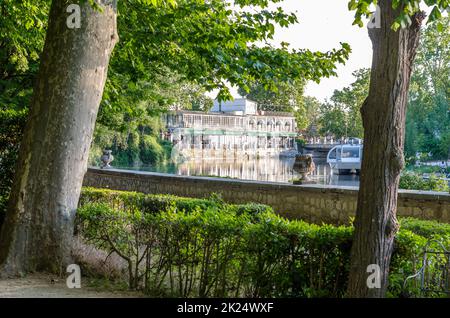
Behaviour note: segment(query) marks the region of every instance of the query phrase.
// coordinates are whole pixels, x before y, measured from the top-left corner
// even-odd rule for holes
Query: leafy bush
[[[134,288],[139,284],[152,295],[184,297],[194,296],[203,297],[237,297],[242,296],[259,297],[314,296],[335,296],[342,295],[347,274],[344,259],[348,258],[351,229],[347,228],[321,227],[301,222],[289,222],[268,210],[257,213],[251,209],[220,209],[210,207],[202,211],[199,207],[189,212],[177,210],[174,205],[162,213],[142,213],[129,209],[125,211],[112,208],[103,203],[86,204],[79,209],[78,220],[78,228],[86,239],[99,247],[118,254],[128,262],[129,278],[130,286]],[[338,283],[334,283],[329,287],[335,273],[338,273]],[[341,252],[340,247],[346,245],[345,253]],[[238,210],[245,213],[236,214]],[[259,215],[256,223],[255,215]]]
[[[105,190],[84,189],[82,202],[78,216],[78,227],[83,237],[99,247],[123,256],[129,264],[129,274],[130,286],[143,288],[152,296],[200,297],[344,297],[348,275],[353,228],[348,226],[317,225],[295,220],[290,221],[274,214],[271,208],[257,204],[251,204],[238,206],[225,204],[217,196],[210,200],[190,199],[159,195],[147,195]],[[429,237],[444,239],[449,243],[450,225],[404,218],[401,222],[402,228],[396,238],[390,271],[388,296],[399,297],[402,293],[404,280],[419,269],[421,262],[421,253]],[[411,286],[410,293],[416,293],[415,286]],[[88,193],[92,199],[87,200]]]
[[[119,140],[116,138],[107,137],[110,135],[114,136],[118,132],[110,131],[102,131],[103,126],[99,125],[96,129],[96,135],[90,151],[89,164],[94,165],[99,165],[101,156],[104,149],[111,149],[113,153],[114,157],[113,165],[117,167],[132,167],[144,165],[152,165],[163,164],[169,161],[172,150],[172,146],[171,142],[161,139],[155,135],[147,135],[141,134],[136,131],[127,134],[126,140]]]
[[[437,221],[423,220],[408,217],[406,218],[400,218],[400,224],[402,229],[406,229],[416,234],[424,237],[428,239],[433,238],[436,236],[440,237],[450,235],[450,224],[446,223],[442,223]]]
[[[387,294],[388,297],[402,297],[406,291],[410,294],[417,294],[418,290],[404,290],[404,282],[407,277],[416,273],[419,269],[421,265],[421,254],[427,241],[426,238],[420,236],[406,229],[401,229],[397,235],[394,244],[394,248],[391,260],[389,276],[389,284]]]
[[[301,138],[296,138],[295,141],[297,144],[299,148],[303,148],[307,143],[307,141],[305,139]]]
[[[130,288],[137,288],[137,283],[141,278],[139,275],[139,268],[143,260],[142,255],[141,248],[146,242],[146,219],[142,213],[137,209],[124,211],[110,208],[106,203],[98,203],[96,204],[89,204],[78,209],[78,215],[79,219],[83,220],[82,226],[83,235],[95,244],[99,248],[116,253],[128,263],[129,281]],[[139,238],[143,238],[142,242]]]
[[[416,174],[407,172],[402,174],[400,178],[399,188],[402,189],[423,190],[428,191],[434,191],[449,192],[448,182],[439,178],[435,175],[430,175],[429,179],[425,179],[420,175]]]
[[[167,210],[172,207],[179,211],[184,211],[189,213],[198,209],[205,211],[209,208],[222,208],[232,211],[236,214],[240,214],[244,213],[256,215],[264,211],[273,212],[271,207],[264,205],[251,203],[239,205],[230,205],[225,203],[219,195],[212,193],[210,198],[204,199],[181,197],[172,195],[152,194],[145,194],[136,192],[118,191],[106,189],[102,189],[87,187],[82,188],[79,204],[81,206],[91,203],[105,203],[114,209],[130,210],[138,209],[145,213],[157,213]]]
[[[140,157],[141,161],[145,164],[154,164],[154,163],[167,161],[170,158],[171,150],[170,142],[164,141],[160,141],[154,136],[147,135],[141,138],[140,149]]]
[[[413,165],[409,165],[406,167],[406,171],[420,174],[427,173],[431,174],[436,173],[442,173],[442,172],[446,173],[450,173],[450,167],[444,168],[439,167],[441,166],[435,165],[425,165],[417,166]]]
[[[241,205],[237,205],[231,206],[232,210],[234,207],[235,211],[235,214],[239,216],[242,215],[247,215],[253,220],[258,220],[259,215],[266,215],[264,214],[273,212],[273,210],[270,206],[262,204],[254,203],[248,203],[250,204]]]

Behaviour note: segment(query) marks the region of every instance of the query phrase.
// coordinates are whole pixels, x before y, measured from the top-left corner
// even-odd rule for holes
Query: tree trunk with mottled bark
[[[364,147],[356,216],[354,223],[355,227],[354,240],[351,253],[351,263],[347,296],[352,297],[385,297],[389,268],[395,236],[399,227],[396,216],[398,187],[400,173],[404,166],[403,152],[407,98],[412,65],[418,45],[421,23],[424,17],[423,13],[415,14],[412,25],[394,32],[391,27],[400,10],[393,10],[391,0],[381,0],[379,4],[381,11],[381,28],[368,29],[373,46],[373,58],[369,94],[361,109],[364,129]],[[372,272],[367,272],[367,267],[371,264],[377,264],[380,269],[381,288],[368,288],[367,280]]]
[[[34,271],[60,272],[70,263],[73,232],[73,223],[83,178],[87,165],[87,161],[98,109],[102,97],[110,55],[118,38],[116,30],[116,1],[104,0],[96,0],[103,10],[95,10],[86,1],[81,6],[81,21],[80,28],[69,28],[66,22],[71,13],[66,8],[75,1],[65,0],[54,0],[51,7],[47,34],[38,77],[31,104],[30,113],[22,141],[17,168],[6,217],[0,236],[0,272],[4,275],[16,275]]]

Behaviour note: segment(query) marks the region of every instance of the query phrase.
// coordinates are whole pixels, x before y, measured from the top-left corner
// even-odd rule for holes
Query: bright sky
[[[355,81],[352,72],[363,67],[367,68],[371,66],[372,50],[371,43],[367,33],[367,29],[352,25],[353,19],[353,12],[349,11],[347,6],[348,0],[287,0],[273,5],[274,8],[280,6],[287,12],[296,12],[299,19],[299,23],[288,28],[278,28],[274,38],[275,42],[279,43],[283,41],[290,43],[293,48],[305,48],[316,51],[326,51],[340,47],[340,42],[348,42],[353,50],[346,65],[339,65],[337,72],[338,76],[326,79],[324,79],[318,84],[312,82],[307,85],[305,94],[311,96],[315,97],[322,101],[330,97],[335,89],[340,89]],[[237,91],[233,90],[232,92],[234,96],[238,97]]]
[[[318,84],[312,82],[307,85],[305,94],[315,97],[322,101],[327,98],[331,97],[335,89],[340,89],[355,81],[352,72],[361,68],[368,68],[371,66],[372,54],[372,49],[371,42],[368,36],[367,29],[352,25],[354,13],[348,10],[348,0],[287,0],[280,4],[285,11],[296,12],[299,19],[299,23],[286,29],[278,29],[274,39],[278,42],[284,41],[289,43],[295,48],[307,48],[311,50],[324,51],[339,47],[341,42],[346,42],[350,44],[352,51],[349,59],[345,65],[339,65],[337,71],[338,76],[324,79]]]

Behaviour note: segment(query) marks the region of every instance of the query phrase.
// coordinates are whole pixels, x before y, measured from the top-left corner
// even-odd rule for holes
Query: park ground
[[[125,290],[113,290],[107,286],[101,285],[98,282],[91,279],[85,279],[86,285],[79,289],[69,289],[66,285],[65,278],[61,279],[53,275],[45,274],[31,274],[24,278],[16,278],[0,280],[0,298],[119,298],[142,297],[144,296],[137,292],[133,292]]]

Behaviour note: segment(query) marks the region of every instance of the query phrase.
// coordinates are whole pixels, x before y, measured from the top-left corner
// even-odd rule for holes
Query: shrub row
[[[440,178],[433,174],[430,175],[428,179],[424,179],[420,174],[409,172],[403,172],[400,177],[399,188],[402,189],[420,190],[429,191],[433,191],[448,192],[449,190],[448,182]]]
[[[84,189],[78,216],[78,229],[84,238],[98,247],[119,254],[128,264],[129,285],[133,288],[140,287],[153,296],[194,297],[343,297],[346,288],[353,228],[349,226],[316,225],[300,221],[290,221],[275,215],[270,207],[254,204],[237,206],[224,204],[218,197],[203,200],[103,190]],[[400,297],[405,278],[418,270],[422,250],[428,238],[433,237],[448,241],[449,225],[411,219],[405,219],[396,240],[391,264],[389,296]]]
[[[405,218],[400,218],[400,224],[402,229],[406,229],[411,231],[414,233],[424,237],[428,239],[439,238],[443,237],[445,238],[450,235],[450,224],[436,221],[415,219],[416,218],[407,217]]]
[[[205,211],[210,208],[230,210],[234,211],[238,215],[243,214],[256,215],[265,212],[273,212],[272,208],[266,205],[254,203],[244,204],[238,205],[225,203],[219,195],[213,193],[209,198],[202,199],[194,198],[180,197],[172,195],[154,194],[146,194],[135,192],[119,191],[87,187],[82,188],[79,204],[81,206],[91,203],[105,203],[109,206],[115,209],[120,209],[126,211],[138,209],[140,212],[153,214],[168,210],[173,207],[179,211],[191,212],[196,210]]]
[[[420,174],[427,173],[441,173],[450,174],[450,167],[443,168],[439,166],[435,165],[436,166],[428,165],[423,165],[419,166],[411,165],[407,165],[406,169],[404,170]]]
[[[322,227],[301,222],[289,222],[269,212],[258,213],[256,217],[247,213],[236,214],[235,210],[211,208],[203,210],[199,208],[187,212],[178,210],[173,206],[164,212],[152,214],[130,209],[126,212],[101,203],[94,203],[81,207],[78,214],[80,231],[85,238],[100,248],[114,251],[128,262],[130,287],[135,288],[141,286],[150,294],[156,296],[195,297],[240,297],[341,296],[347,274],[347,262],[350,246],[351,228],[341,227]]]

